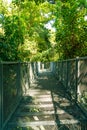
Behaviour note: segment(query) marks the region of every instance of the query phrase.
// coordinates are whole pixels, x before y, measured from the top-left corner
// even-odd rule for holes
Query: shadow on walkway
[[[85,116],[77,105],[69,100],[66,91],[61,83],[56,80],[53,76],[49,74],[47,75],[46,76],[44,72],[44,76],[43,74],[38,76],[37,78],[32,84],[30,88],[27,92],[23,99],[19,105],[13,116],[9,122],[8,126],[8,130],[20,130],[19,127],[22,130],[86,130],[86,120]]]
[[[51,75],[47,75],[43,74],[45,75],[40,75],[37,80],[37,87],[36,85],[35,89],[39,89],[43,91],[46,90],[50,91],[51,93],[52,100],[54,107],[55,116],[55,120],[57,124],[59,130],[64,128],[64,130],[85,130],[87,129],[86,126],[87,126],[86,119],[85,115],[83,114],[81,110],[75,102],[71,102],[69,95],[66,91],[63,85]]]

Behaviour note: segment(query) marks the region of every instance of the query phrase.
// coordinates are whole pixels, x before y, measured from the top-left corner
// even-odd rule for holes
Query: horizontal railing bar
[[[57,61],[58,63],[63,62],[73,61],[78,60],[83,60],[87,59],[87,56],[83,57],[77,57],[72,59],[60,60]]]
[[[75,59],[81,60],[83,60],[87,59],[87,56],[83,57],[79,57]]]
[[[78,57],[71,59],[62,60],[54,61],[54,64],[56,62],[61,63],[59,62],[64,62],[68,61],[66,62],[71,61],[79,60],[83,60],[87,59],[87,55],[86,57]],[[8,61],[1,61],[0,64],[16,64],[20,63],[21,64],[30,63],[32,63],[28,61],[24,62],[16,61],[18,62],[14,62],[10,61],[12,62]]]
[[[18,63],[23,64],[29,64],[31,62],[8,62],[10,61],[6,62],[2,61],[4,62],[0,62],[0,64],[20,64]]]

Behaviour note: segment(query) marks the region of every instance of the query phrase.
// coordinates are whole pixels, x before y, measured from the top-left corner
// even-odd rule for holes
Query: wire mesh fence
[[[86,117],[87,119],[87,57],[84,57],[80,58],[72,59],[68,60],[60,61],[54,63],[54,73],[59,82],[61,82],[63,89],[64,87],[65,92],[65,96],[68,96],[69,100],[74,103],[75,103],[79,106]],[[67,125],[67,127],[64,125],[59,126],[58,129],[59,130],[86,130],[87,128],[87,121],[83,120],[78,124],[73,124]]]
[[[77,102],[77,101],[82,103],[86,105],[87,107],[87,57],[83,57],[85,58],[79,58],[67,60],[61,61],[54,63],[55,65],[54,64],[54,69],[55,75],[60,82],[61,80],[61,82],[65,88],[67,93],[69,94],[70,99]]]
[[[18,70],[19,65],[17,64],[3,64],[3,122],[5,121],[11,111],[14,107],[16,103],[16,102],[19,98],[21,95],[20,79],[19,74],[20,76],[19,68]]]
[[[26,63],[10,62],[3,62],[1,63],[0,64],[0,130],[3,129],[3,128],[7,122],[17,106],[23,95],[24,94],[25,94],[27,90],[28,90],[30,86],[31,80],[35,78],[36,75],[33,73],[36,72],[35,63]],[[30,66],[30,64],[31,65],[31,69]],[[31,72],[30,69],[32,70]],[[33,78],[32,76],[33,74]]]

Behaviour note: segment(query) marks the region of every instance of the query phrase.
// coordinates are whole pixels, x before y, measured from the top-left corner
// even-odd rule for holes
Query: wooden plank
[[[27,105],[23,104],[19,106],[22,108],[22,107],[25,108],[32,108],[30,107],[35,108],[49,108],[54,107],[52,103],[50,104],[45,104],[33,105]]]
[[[30,116],[37,115],[35,116],[44,115],[57,114],[60,115],[66,113],[65,111],[60,109],[61,110],[57,110],[56,114],[55,111],[53,110],[49,111],[37,112],[20,112],[20,111],[16,113],[16,116]]]
[[[32,91],[31,90],[28,92],[26,92],[25,96],[28,95],[37,95],[41,94],[39,95],[47,94],[51,94],[51,92],[49,91],[43,90],[45,91],[41,90],[40,91],[36,90]]]
[[[25,101],[27,100],[23,101],[22,99],[21,104],[23,103],[27,103],[25,102],[30,103],[45,103],[45,105],[48,101],[48,103],[52,103],[52,99],[50,98],[38,98],[31,100],[29,100]]]
[[[76,120],[72,119],[70,120],[60,120],[60,122],[59,120],[60,124],[65,124],[63,125],[68,124],[76,124],[80,123],[80,121],[75,119]],[[58,120],[57,123],[58,124]]]
[[[39,92],[44,92],[51,93],[51,92],[47,90],[37,89],[30,89],[26,92],[31,93],[36,92],[34,93]]]
[[[35,126],[45,125],[43,126],[47,125],[45,126],[52,125],[56,125],[56,122],[54,121],[36,121],[34,122],[11,122],[7,125],[10,127],[18,127],[16,126],[20,127],[24,127]]]
[[[41,99],[43,98],[38,98],[34,100],[37,102],[52,102],[52,98],[48,98],[44,97],[46,98]]]
[[[50,98],[38,98],[31,100],[27,100],[23,101],[22,99],[21,104],[24,103],[28,102],[27,103],[27,104],[30,103],[36,104],[37,103],[42,103],[47,104],[48,101],[48,104],[52,103],[52,99]]]
[[[31,96],[35,98],[46,98],[44,97],[52,98],[50,94],[39,94],[35,95],[33,94],[28,95]],[[26,94],[26,96],[27,96],[27,95]]]
[[[62,120],[56,121],[52,120],[50,121],[42,121],[28,122],[11,122],[7,125],[10,127],[18,127],[16,126],[21,127],[25,127],[34,126],[38,126],[42,125],[44,126],[48,126],[51,125],[49,126],[53,125],[52,126],[57,124],[58,125],[63,125],[61,124],[66,125],[70,124],[68,125],[73,124],[77,124],[81,122],[77,120]]]
[[[46,115],[55,114],[55,112],[53,111],[44,111],[42,112],[20,112],[16,113],[16,116],[34,116],[37,115],[35,116]]]

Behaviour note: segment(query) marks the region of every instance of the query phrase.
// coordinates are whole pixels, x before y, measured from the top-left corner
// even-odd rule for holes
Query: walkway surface
[[[67,97],[62,85],[53,77],[49,75],[50,76],[45,76],[45,75],[37,78],[37,80],[33,83],[31,87],[21,101],[18,107],[8,124],[8,130],[83,130],[79,127],[83,127],[81,125],[81,121],[85,121],[85,117],[83,113],[81,111],[79,107],[75,104],[70,102],[70,101]],[[84,130],[86,130],[85,128]]]

